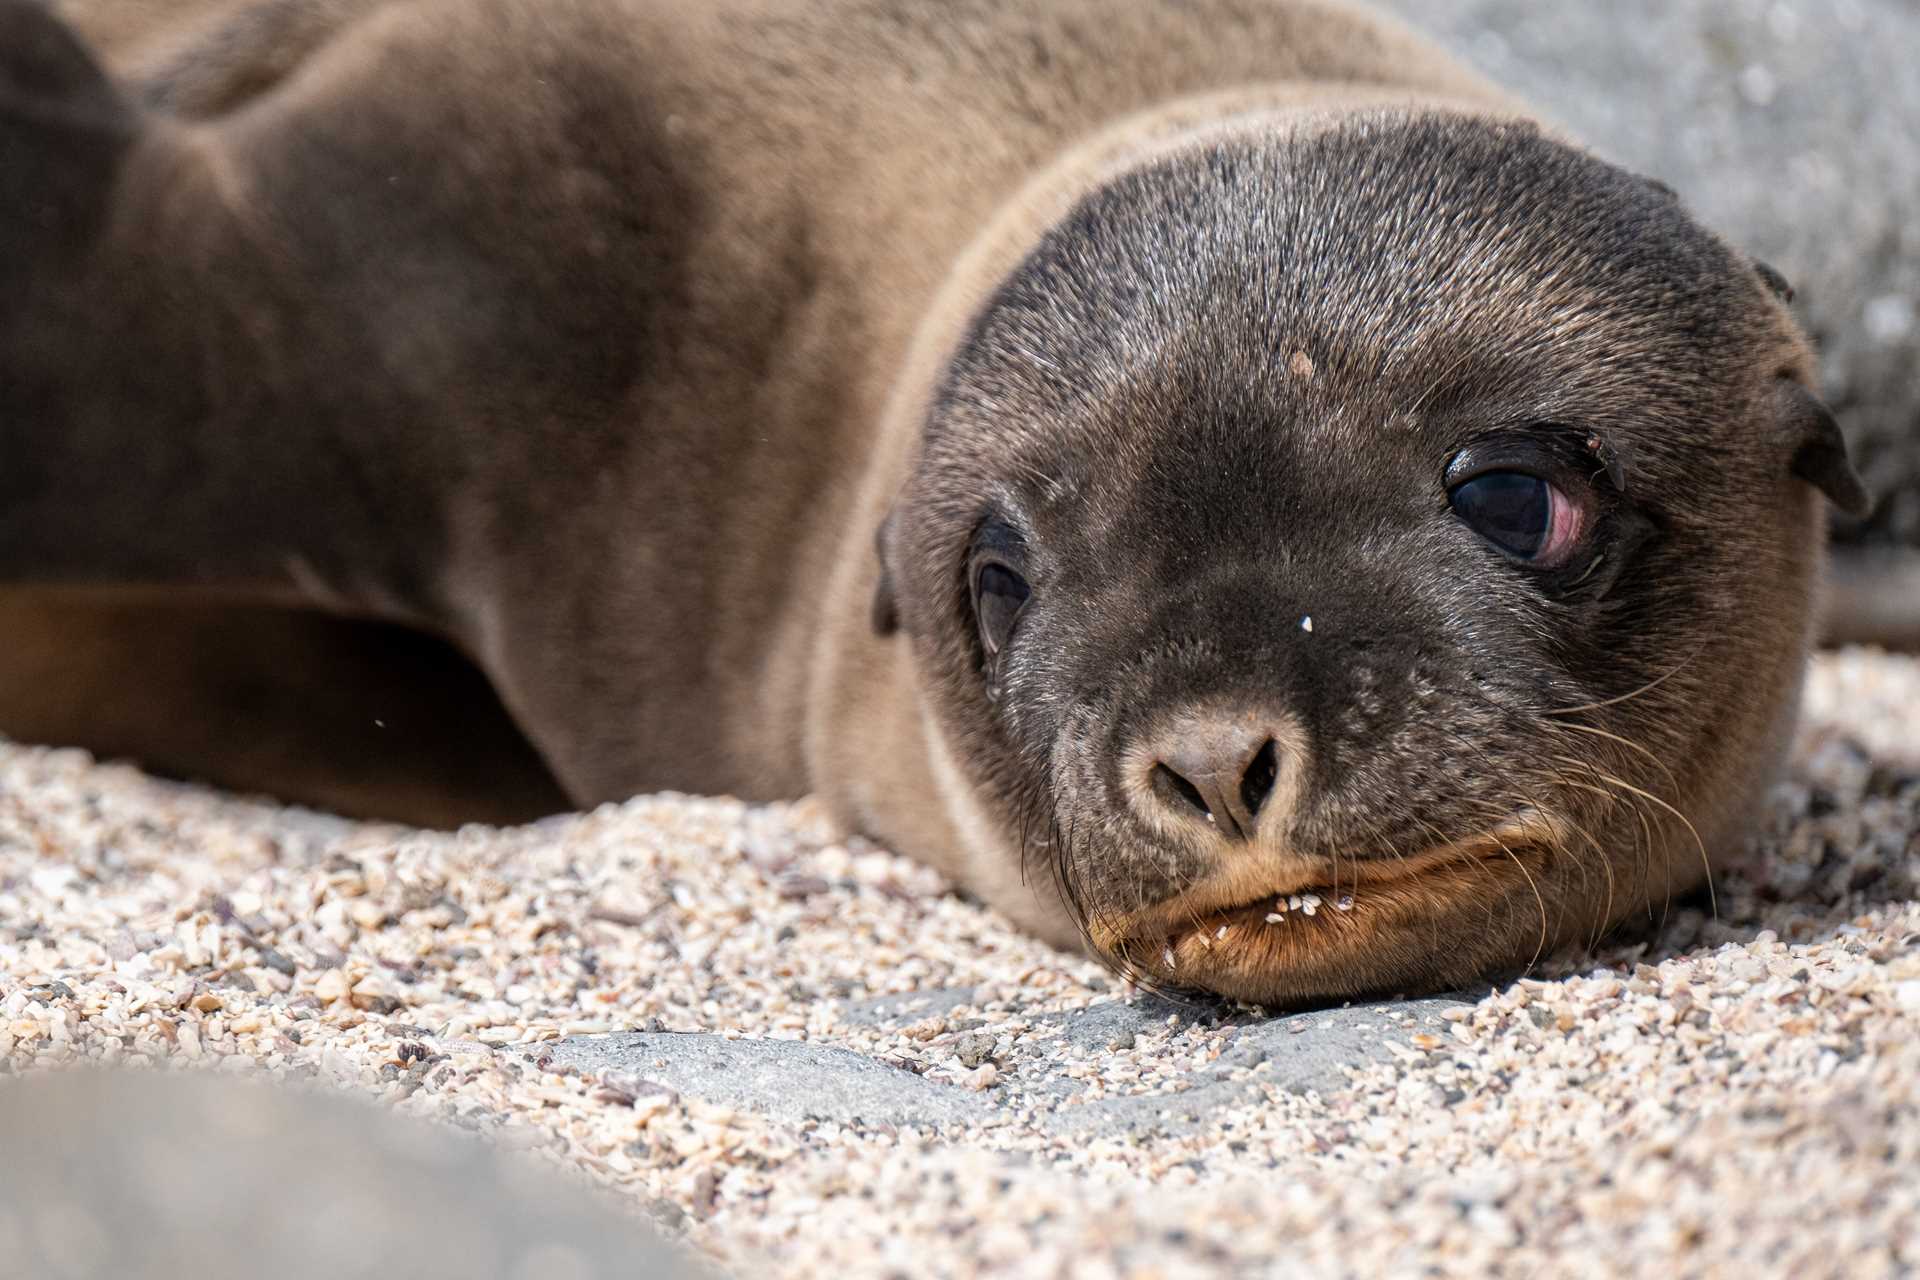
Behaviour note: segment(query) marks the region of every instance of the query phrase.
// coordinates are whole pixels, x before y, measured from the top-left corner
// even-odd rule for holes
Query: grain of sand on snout
[[[1772,797],[1750,856],[1718,879],[1717,919],[1692,900],[1620,941],[1437,1011],[1367,1010],[1382,1053],[1320,1087],[1282,1086],[1284,1035],[1246,1015],[1155,1007],[1150,1022],[1096,1043],[1060,1030],[1128,996],[1095,966],[1051,951],[958,897],[930,872],[859,843],[835,842],[814,809],[659,796],[522,829],[433,834],[355,824],[153,780],[76,754],[0,744],[0,1063],[17,1072],[98,1060],[322,1079],[472,1129],[579,1171],[735,1273],[847,1277],[1323,1274],[1893,1276],[1920,1270],[1920,664],[1857,650],[1818,660],[1791,777]],[[788,1094],[834,1095],[842,1049],[942,1100],[924,1115],[875,1119],[737,1099],[727,1107],[648,1077],[646,1062],[616,1070],[569,1067],[554,1041],[598,1032],[650,1029],[736,1039],[813,1042],[788,1076]],[[1121,1100],[1135,1124],[1076,1123]],[[1285,1024],[1303,1045],[1324,1032],[1308,1017]]]

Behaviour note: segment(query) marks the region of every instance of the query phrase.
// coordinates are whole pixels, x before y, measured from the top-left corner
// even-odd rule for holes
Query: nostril
[[[1151,770],[1151,785],[1162,801],[1171,804],[1185,803],[1200,815],[1211,820],[1214,815],[1199,789],[1189,780],[1163,763],[1156,763]]]
[[[1157,728],[1127,760],[1124,770],[1139,804],[1158,822],[1174,824],[1167,830],[1194,832],[1190,824],[1202,820],[1220,838],[1232,841],[1253,841],[1261,823],[1275,821],[1275,810],[1289,807],[1290,780],[1298,766],[1294,735],[1282,717],[1236,708],[1190,711]]]
[[[1269,737],[1247,766],[1240,783],[1240,795],[1249,815],[1257,816],[1272,791],[1278,776],[1277,742]]]

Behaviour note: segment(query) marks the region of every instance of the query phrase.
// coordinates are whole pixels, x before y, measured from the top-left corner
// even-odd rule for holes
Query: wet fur
[[[819,789],[850,824],[927,860],[1048,937],[1104,936],[1108,957],[1157,979],[1276,1000],[1455,982],[1662,903],[1735,840],[1789,728],[1820,550],[1811,478],[1840,495],[1848,475],[1804,397],[1808,352],[1759,270],[1689,223],[1670,195],[1540,134],[1500,95],[1398,28],[1334,4],[736,2],[697,10],[640,0],[429,0],[259,5],[115,89],[12,0],[0,22],[35,39],[0,104],[0,141],[28,159],[5,198],[51,190],[60,216],[8,222],[0,273],[25,301],[0,314],[0,349],[18,398],[0,412],[0,580],[215,589],[444,633],[482,669],[575,804],[668,787],[767,798]],[[1530,431],[1543,421],[1599,434],[1626,493],[1657,525],[1579,598],[1552,605],[1446,516],[1438,478],[1450,453],[1495,422]],[[1281,699],[1314,740],[1304,802],[1286,832],[1228,874],[1207,848],[1140,836],[1109,774],[1134,731],[1167,709],[1219,694]],[[1209,882],[1404,855],[1474,837],[1521,803],[1551,814],[1551,839],[1372,889],[1362,909],[1173,958],[1114,925]],[[1048,568],[994,700],[987,698],[963,586],[964,539],[996,503],[1018,513]]]

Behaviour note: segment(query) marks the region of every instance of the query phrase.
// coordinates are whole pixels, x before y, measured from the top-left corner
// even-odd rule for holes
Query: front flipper
[[[0,733],[23,742],[54,742],[84,748],[104,758],[128,758],[157,773],[249,791],[353,816],[439,827],[526,821],[567,808],[566,798],[479,673],[443,642],[402,628],[291,610],[199,599],[182,591],[153,595],[106,590],[0,588]]]
[[[447,474],[425,389],[398,378],[370,313],[381,299],[342,289],[341,231],[316,193],[262,176],[259,160],[285,151],[280,137],[238,142],[211,125],[192,125],[142,113],[112,84],[77,37],[39,2],[0,0],[0,583],[196,586],[421,622],[442,616],[433,579],[448,537],[435,481]]]
[[[642,91],[646,51],[620,6],[472,0],[458,5],[395,5],[347,27],[294,74],[228,116],[191,122],[129,108],[73,36],[37,3],[0,3],[0,584],[197,585],[420,624],[471,640],[494,607],[494,564],[589,497],[626,509],[623,475],[653,473],[633,394],[682,338],[665,317],[688,287],[681,268],[693,208],[673,150]]]
[[[301,392],[300,299],[291,293],[273,239],[250,221],[238,180],[211,139],[138,114],[54,12],[26,0],[0,0],[0,582],[195,583],[285,596],[320,580],[347,596],[362,578],[343,525],[382,501],[351,448],[327,455],[290,398]]]

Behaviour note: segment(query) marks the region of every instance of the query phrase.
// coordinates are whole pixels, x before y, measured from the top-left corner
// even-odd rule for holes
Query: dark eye
[[[998,561],[986,561],[976,569],[974,583],[975,612],[982,643],[988,658],[994,657],[1004,648],[1010,638],[1019,614],[1031,593],[1029,585],[1019,574]]]
[[[1535,475],[1516,471],[1487,471],[1454,487],[1449,496],[1453,511],[1480,535],[1514,557],[1548,566],[1563,564],[1576,546],[1584,521],[1581,510],[1551,483]]]

